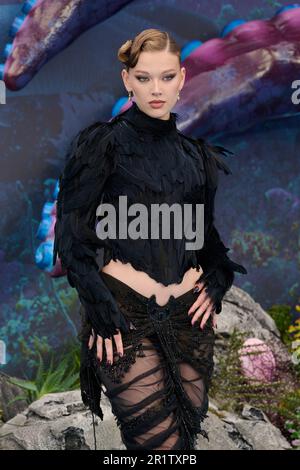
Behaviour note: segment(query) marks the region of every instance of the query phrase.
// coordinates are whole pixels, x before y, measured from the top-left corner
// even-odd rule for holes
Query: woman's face
[[[155,51],[147,52],[143,51],[140,55],[137,63],[134,68],[130,68],[128,73],[125,68],[122,71],[122,77],[127,91],[132,91],[135,102],[142,111],[153,117],[164,119],[169,119],[171,110],[177,102],[178,93],[182,89],[185,79],[185,68],[180,66],[178,58],[175,54],[165,51]],[[151,106],[150,101],[160,100],[165,101],[160,108],[155,108]]]

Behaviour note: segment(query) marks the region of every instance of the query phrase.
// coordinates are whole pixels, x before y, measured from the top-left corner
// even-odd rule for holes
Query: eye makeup
[[[141,76],[135,76],[135,78],[139,81],[143,83],[143,82],[149,78],[149,77],[144,76],[140,75]],[[171,74],[164,77],[165,78],[169,79],[166,81],[171,81],[176,75],[177,74]]]

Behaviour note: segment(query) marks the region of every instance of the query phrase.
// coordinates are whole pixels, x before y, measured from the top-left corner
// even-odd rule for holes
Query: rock
[[[208,433],[210,441],[201,440],[198,445],[197,449],[208,450],[285,450],[293,448],[277,428],[273,425],[264,413],[260,410],[248,405],[244,405],[241,417],[223,410],[219,410],[217,405],[211,398],[207,422],[203,426]]]
[[[0,428],[0,450],[6,450],[10,449],[17,450],[94,450],[92,416],[89,410],[82,404],[79,389],[78,391],[50,394],[44,396],[32,404],[22,413],[18,414]],[[217,404],[211,399],[208,416],[203,423],[203,428],[208,432],[209,442],[199,434],[196,450],[280,450],[292,448],[277,428],[272,425],[263,412],[245,405],[242,418],[217,408]],[[104,422],[95,416],[97,450],[126,450],[121,440],[118,426],[112,413],[109,401],[104,394],[102,404],[104,415]]]
[[[0,450],[6,450],[10,449],[17,450],[87,450],[94,449],[94,442],[92,420],[92,414],[81,401],[80,390],[67,392],[48,394],[33,403],[25,410],[4,424],[0,429]],[[95,415],[97,449],[104,449],[107,445],[111,449],[122,449],[122,444],[119,431],[111,411],[110,404],[103,399],[102,404],[104,415],[104,422]]]
[[[280,333],[272,317],[266,313],[260,305],[245,291],[233,285],[223,298],[223,303],[222,312],[217,316],[218,320],[218,332],[226,332],[226,334],[232,333],[234,327],[240,331],[244,331],[251,332],[251,336],[260,338],[264,340],[273,339],[274,336],[280,339]]]
[[[245,291],[233,285],[223,298],[223,305],[222,312],[217,316],[218,320],[218,324],[217,332],[219,336],[226,338],[230,337],[234,329],[243,332],[247,332],[248,337],[254,337],[260,339],[270,345],[272,350],[275,355],[276,359],[283,363],[291,364],[291,356],[286,347],[282,342],[280,337],[280,333],[273,319],[268,313],[264,311],[260,304],[254,301],[252,297]],[[215,347],[218,348],[218,343]]]

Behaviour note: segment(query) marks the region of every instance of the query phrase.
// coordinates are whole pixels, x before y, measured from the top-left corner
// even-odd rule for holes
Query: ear
[[[126,88],[128,92],[130,88],[129,81],[129,76],[127,71],[124,67],[121,72],[121,74],[125,88]]]
[[[185,82],[186,73],[186,69],[185,67],[181,67],[181,71],[182,77],[180,84],[180,88],[181,90]]]

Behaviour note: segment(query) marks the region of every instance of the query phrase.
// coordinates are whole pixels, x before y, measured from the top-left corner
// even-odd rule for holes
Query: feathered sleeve
[[[54,234],[53,266],[58,255],[61,261],[62,267],[66,272],[69,284],[77,290],[80,301],[86,313],[87,318],[95,333],[105,338],[109,338],[113,335],[118,333],[117,329],[128,333],[128,326],[112,294],[103,281],[99,273],[99,265],[96,260],[98,248],[102,249],[106,241],[98,238],[95,232],[96,209],[101,200],[103,189],[109,175],[114,171],[116,164],[116,158],[114,150],[114,132],[110,122],[97,122],[80,131],[73,140],[68,151],[66,164],[59,178],[59,191],[57,199],[57,213]]]
[[[215,307],[215,311],[218,315],[222,310],[222,300],[225,294],[233,284],[235,276],[234,272],[238,272],[243,274],[247,274],[247,270],[241,265],[236,263],[229,258],[227,254],[230,249],[225,246],[221,239],[218,231],[215,226],[214,220],[215,204],[215,197],[218,185],[218,172],[220,168],[226,174],[232,174],[231,170],[225,163],[219,154],[233,153],[221,146],[215,146],[199,138],[196,140],[203,159],[206,175],[206,185],[205,189],[206,193],[204,208],[204,216],[205,220],[204,225],[205,229],[204,244],[202,249],[197,252],[198,261],[203,271],[197,282],[204,282],[209,296],[213,299]]]

